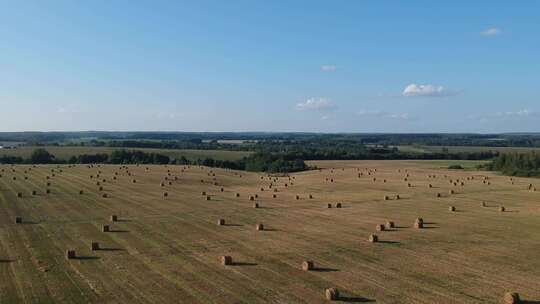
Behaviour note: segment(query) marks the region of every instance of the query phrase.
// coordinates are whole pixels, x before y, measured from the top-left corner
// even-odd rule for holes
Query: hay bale
[[[258,203],[254,203],[253,206],[255,208],[259,208],[259,204]]]
[[[18,192],[17,195],[17,197],[22,198],[23,194],[22,196],[22,192]]]
[[[105,193],[103,193],[102,197],[105,198],[107,198],[109,196]]]
[[[35,195],[33,196],[37,195],[37,191],[35,190],[33,190],[32,193],[32,195]]]
[[[264,229],[264,225],[259,223],[259,224],[256,225],[256,230],[259,231],[263,231]]]
[[[51,190],[50,189],[46,189],[46,194],[50,194],[51,192]]]
[[[117,215],[111,215],[110,217],[110,221],[113,222],[119,221],[118,220],[118,219]]]
[[[204,191],[202,191],[201,194],[202,196],[206,196],[206,192]]]
[[[455,212],[456,211],[456,207],[454,206],[449,206],[449,211],[451,212]]]
[[[422,229],[423,227],[423,223],[421,222],[415,222],[414,224],[414,228],[418,229]]]
[[[258,198],[258,194],[255,194],[255,198]]]
[[[442,196],[441,193],[437,193],[437,197],[440,198]]]
[[[160,187],[165,187],[165,185],[162,181],[160,184]]]
[[[423,218],[420,217],[416,219],[415,222],[416,223],[422,223],[423,225],[424,220],[423,222]]]
[[[506,292],[503,298],[504,303],[507,304],[514,304],[521,303],[520,297],[518,293],[512,292]]]
[[[342,208],[342,204],[341,203],[337,203],[336,206],[336,208]]]
[[[235,196],[236,197],[240,197],[240,193],[236,193]]]
[[[385,227],[386,229],[390,229],[395,228],[395,223],[392,221],[387,221]]]
[[[389,196],[385,195],[383,196],[383,200],[386,200],[384,201],[389,200]]]
[[[18,216],[16,216],[15,219],[15,223],[17,224],[21,224],[22,222],[22,217]]]
[[[224,226],[225,224],[225,220],[223,219],[219,219],[217,223],[219,227],[220,226]]]
[[[163,195],[163,197],[168,197],[168,192],[164,192]]]
[[[76,251],[71,249],[66,251],[66,259],[72,259],[76,258]]]
[[[327,206],[327,208],[332,208],[332,204],[330,203],[328,203]]]
[[[434,186],[432,184],[428,184],[428,188],[432,188]]]
[[[133,178],[132,183],[137,183],[137,181],[138,180],[134,179]]]
[[[81,190],[79,191],[79,195],[81,195],[85,193],[83,192],[85,191]]]
[[[101,185],[98,189],[99,191],[103,191],[103,187]]]
[[[395,198],[396,200],[400,200],[400,195],[396,195]]]
[[[272,197],[274,198],[277,198],[277,195],[275,194],[274,193]]]
[[[500,212],[505,212],[505,210],[506,210],[504,206],[500,206],[499,209]]]
[[[99,243],[97,242],[92,242],[91,245],[91,250],[94,251],[100,250]]]
[[[297,195],[295,196],[296,200],[299,200],[301,198],[299,197],[301,196]]]
[[[381,224],[377,224],[376,227],[376,231],[383,231],[385,230],[385,226]]]
[[[207,201],[210,201],[211,200],[211,196],[209,195],[207,195],[206,198]]]
[[[339,299],[339,290],[336,288],[329,288],[325,290],[325,295],[326,299],[331,301],[335,301]]]
[[[222,186],[220,189],[220,192],[224,192],[224,188]]]
[[[109,232],[110,230],[110,226],[108,225],[102,225],[102,232]]]
[[[369,242],[373,243],[378,242],[378,236],[374,234],[371,234],[368,239]]]
[[[254,201],[255,197],[254,199],[254,196],[250,196],[249,200],[250,198],[250,201]]]
[[[303,261],[301,267],[303,271],[309,271],[314,269],[314,262],[312,261]]]
[[[481,203],[481,207],[486,207],[487,205],[485,201],[482,201]]]
[[[313,195],[310,194],[309,197],[309,199],[313,199]]]
[[[455,192],[454,190],[449,190],[449,194],[451,195],[456,193]]]
[[[226,266],[227,265],[232,265],[233,261],[232,263],[232,257],[230,256],[222,256],[221,259],[221,264]]]

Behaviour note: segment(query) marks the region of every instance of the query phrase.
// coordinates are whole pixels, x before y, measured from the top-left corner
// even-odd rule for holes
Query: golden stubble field
[[[406,303],[499,303],[506,291],[516,291],[530,304],[540,300],[540,192],[528,188],[540,186],[539,180],[499,176],[486,172],[433,169],[426,163],[399,161],[322,161],[315,164],[323,169],[276,178],[260,174],[209,168],[176,166],[49,166],[1,166],[0,189],[0,303],[326,303],[325,289],[338,288],[341,302]],[[376,232],[376,225],[394,221],[394,228]],[[302,271],[302,261],[314,261],[314,270]],[[232,257],[233,265],[222,265],[220,258],[225,255]],[[414,228],[415,219],[423,217],[424,229]],[[75,250],[76,258],[66,259],[67,249]],[[370,243],[367,237],[376,233],[380,242]],[[91,250],[91,242],[98,242],[101,250]],[[110,232],[102,232],[103,225],[110,225]],[[256,224],[264,224],[264,231],[256,230]],[[111,222],[110,215],[117,215],[119,221]],[[226,225],[217,225],[222,218]],[[20,216],[23,223],[14,222]]]

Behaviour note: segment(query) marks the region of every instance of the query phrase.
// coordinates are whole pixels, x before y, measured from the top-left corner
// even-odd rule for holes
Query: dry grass
[[[404,161],[345,162],[316,162],[323,169],[293,174],[290,180],[286,177],[263,178],[258,174],[227,170],[177,166],[126,166],[77,167],[16,166],[13,173],[6,165],[0,183],[0,261],[13,260],[17,262],[0,262],[0,295],[2,302],[119,303],[325,303],[325,288],[334,286],[348,296],[339,298],[343,303],[367,300],[381,303],[498,303],[506,290],[516,290],[525,300],[540,301],[539,193],[529,191],[540,184],[536,179],[514,178],[511,185],[507,178],[483,172],[438,170]],[[159,199],[165,189],[158,186],[169,173],[171,181],[176,175],[180,181],[166,186],[169,198]],[[28,195],[35,189],[43,191],[46,176],[50,176],[52,192],[48,195]],[[100,184],[106,179],[107,200],[102,199],[95,183],[98,170]],[[299,262],[317,261],[317,267],[307,273],[299,268]],[[376,242],[370,243],[368,239],[380,223],[386,223]],[[448,180],[467,182],[455,195],[446,195],[454,187]],[[234,256],[235,262],[221,268],[217,256]],[[76,259],[63,260],[66,247],[77,251]],[[106,233],[103,224],[112,214],[119,216]],[[422,230],[414,229],[415,218],[423,215]],[[259,234],[255,229],[258,223],[272,224]],[[326,209],[329,202],[344,204],[342,209]],[[213,202],[205,203],[201,192],[211,193]],[[258,209],[248,196],[257,192]],[[215,188],[208,175],[217,177],[220,186]],[[381,200],[385,195],[394,198],[398,192],[401,200]],[[215,226],[218,218],[227,219],[227,225]],[[279,190],[279,195],[273,199],[273,191],[258,191],[269,188]],[[16,216],[25,218],[23,225],[13,223]],[[91,242],[103,245],[102,250],[92,250]],[[445,206],[454,206],[458,212],[449,213]],[[498,206],[506,206],[507,212],[500,214]],[[410,187],[402,179],[409,173]],[[436,193],[446,194],[437,199]]]

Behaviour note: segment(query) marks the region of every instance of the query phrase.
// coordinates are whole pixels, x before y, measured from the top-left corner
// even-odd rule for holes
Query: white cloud
[[[410,84],[403,90],[402,95],[406,97],[441,97],[455,95],[455,93],[448,90],[442,86],[438,86],[429,84],[422,84],[418,85],[413,83],[414,84]]]
[[[534,113],[527,109],[522,109],[524,110],[520,110],[513,112],[514,111],[500,112],[496,113],[496,115],[494,116],[503,117],[519,117],[528,116],[534,114]]]
[[[296,109],[301,111],[308,110],[320,110],[318,111],[327,110],[331,110],[335,108],[335,106],[329,99],[325,98],[310,98],[305,101],[306,102],[299,103],[296,105]]]
[[[322,65],[320,69],[324,72],[333,72],[337,70],[337,66],[335,65]]]
[[[466,116],[472,120],[476,120],[480,122],[485,122],[493,120],[493,121],[523,119],[535,118],[540,115],[540,112],[532,111],[528,109],[521,109],[523,110],[511,111],[499,112],[488,114],[474,115],[474,114]]]
[[[501,30],[497,28],[489,28],[481,32],[481,35],[486,36],[496,36],[500,34],[501,32]]]
[[[356,113],[360,116],[368,117],[386,118],[391,119],[408,120],[412,117],[407,113],[391,113],[379,110],[362,110]]]

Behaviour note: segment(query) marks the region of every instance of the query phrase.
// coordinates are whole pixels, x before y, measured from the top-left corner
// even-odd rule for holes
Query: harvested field
[[[0,303],[326,303],[326,289],[337,288],[341,303],[500,303],[506,292],[517,292],[523,301],[540,302],[540,192],[530,192],[526,186],[540,187],[540,180],[499,176],[487,172],[434,169],[432,163],[400,161],[319,161],[310,163],[323,169],[294,174],[294,184],[287,177],[261,178],[261,174],[193,166],[158,166],[78,165],[74,167],[38,166],[24,174],[30,166],[0,166],[5,169],[0,180]],[[453,195],[447,194],[454,188],[449,179],[466,181]],[[107,180],[103,192],[97,189],[94,175]],[[166,185],[167,200],[160,183],[169,172],[171,183]],[[302,271],[302,261],[314,261],[313,271]],[[44,194],[46,176],[50,176],[51,194]],[[273,199],[273,191],[259,191],[271,184],[280,194]],[[416,218],[423,218],[423,229],[413,228]],[[232,256],[232,263],[222,266],[222,256]],[[376,225],[387,223],[390,218],[393,223],[376,232]],[[66,259],[66,250],[76,250],[75,258]],[[368,242],[369,235],[376,233],[378,242]],[[258,223],[265,223],[264,232],[254,229]],[[325,207],[343,201],[343,208]],[[203,191],[211,200],[200,198]],[[214,186],[213,173],[220,186]],[[15,217],[22,217],[22,223],[16,223]],[[111,221],[111,215],[117,215],[117,221]],[[489,175],[489,185],[482,181]],[[455,212],[449,212],[449,206],[455,207]],[[100,250],[92,250],[92,242]],[[224,225],[215,225],[224,218]],[[103,225],[110,226],[104,234]]]

